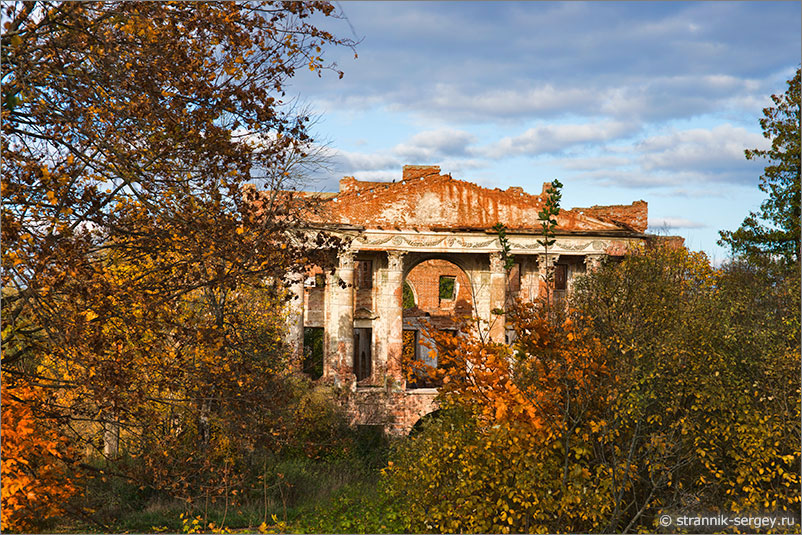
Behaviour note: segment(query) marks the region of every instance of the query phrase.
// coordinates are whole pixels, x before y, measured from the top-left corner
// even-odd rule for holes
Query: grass
[[[377,501],[381,469],[386,466],[389,453],[389,443],[381,428],[374,426],[359,426],[355,428],[343,428],[343,434],[330,451],[316,450],[321,457],[314,459],[305,456],[302,450],[291,450],[279,455],[266,451],[254,452],[239,465],[238,479],[241,483],[227,496],[204,495],[200,488],[183,490],[184,495],[193,495],[192,499],[179,499],[174,495],[113,474],[141,474],[138,479],[144,479],[147,472],[139,459],[120,459],[110,466],[101,458],[89,462],[91,476],[83,479],[85,499],[79,505],[86,513],[58,519],[46,530],[51,532],[120,533],[179,533],[192,527],[192,522],[198,517],[195,527],[209,532],[209,524],[236,532],[256,532],[263,523],[291,532],[352,531],[363,528],[349,525],[350,517],[356,514],[371,518],[370,524],[381,528],[381,518],[371,515],[371,510],[380,510],[385,506]],[[210,478],[209,483],[220,484]]]
[[[362,503],[362,498],[374,494],[382,462],[367,443],[361,453],[357,447],[354,458],[327,460],[314,460],[302,457],[279,459],[272,466],[268,466],[264,475],[267,485],[260,482],[248,491],[230,498],[227,506],[223,498],[205,500],[197,499],[191,503],[173,498],[153,490],[141,488],[126,480],[104,476],[105,481],[99,477],[86,484],[87,506],[94,511],[91,516],[98,522],[79,521],[55,528],[51,531],[72,532],[87,532],[150,533],[159,532],[180,533],[183,527],[182,514],[191,519],[200,516],[200,525],[206,527],[210,524],[239,532],[256,532],[261,523],[274,524],[274,518],[290,531],[304,532],[319,524],[313,516],[328,513],[332,520],[336,517],[344,499]]]

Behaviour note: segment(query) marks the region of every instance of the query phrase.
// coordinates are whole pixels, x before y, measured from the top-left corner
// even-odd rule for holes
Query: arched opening
[[[428,423],[437,419],[442,415],[442,409],[437,409],[420,417],[410,430],[409,435],[411,437],[421,432]]]
[[[407,388],[436,388],[440,385],[437,379],[431,377],[431,370],[438,367],[437,353],[427,335],[429,329],[457,334],[460,319],[472,315],[474,308],[472,288],[468,275],[457,264],[441,258],[431,258],[423,261],[414,266],[405,277],[404,287],[403,336],[403,359],[408,369]]]

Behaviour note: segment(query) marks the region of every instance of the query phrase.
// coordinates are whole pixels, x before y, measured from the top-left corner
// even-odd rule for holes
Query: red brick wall
[[[545,190],[537,195],[525,193],[520,187],[511,187],[506,190],[485,188],[469,182],[454,179],[449,175],[441,175],[438,166],[405,166],[399,182],[362,182],[348,176],[341,181],[339,195],[332,199],[324,201],[321,212],[311,218],[329,223],[350,224],[382,229],[461,229],[488,229],[499,221],[510,229],[535,230],[541,226],[537,214],[543,205],[546,197]],[[562,210],[557,219],[560,230],[624,230],[645,232],[647,225],[647,205],[643,200],[627,205],[603,206]]]
[[[460,316],[470,314],[473,308],[473,302],[469,280],[466,274],[454,264],[444,260],[435,259],[423,262],[414,267],[407,276],[407,282],[413,287],[416,298],[416,306],[422,312],[426,312],[433,316],[456,315]],[[452,276],[456,278],[456,298],[452,300],[439,300],[439,281],[441,276]]]
[[[405,392],[389,392],[385,389],[362,389],[355,392],[349,393],[347,399],[347,408],[352,424],[384,425],[387,432],[395,435],[408,434],[412,428],[420,419],[438,408],[435,402],[436,393],[432,390]]]

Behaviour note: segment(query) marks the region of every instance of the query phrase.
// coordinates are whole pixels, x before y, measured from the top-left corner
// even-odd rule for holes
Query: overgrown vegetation
[[[778,529],[799,532],[800,482],[800,271],[798,250],[799,163],[799,71],[785,95],[772,97],[779,109],[768,109],[762,125],[774,142],[772,152],[747,151],[747,156],[770,157],[762,188],[771,195],[761,211],[772,231],[749,219],[738,232],[721,234],[737,256],[717,270],[704,255],[658,240],[630,252],[621,263],[609,263],[577,280],[569,307],[564,312],[551,305],[548,291],[541,303],[518,303],[507,315],[517,337],[511,347],[475,337],[467,325],[459,338],[432,332],[441,365],[430,373],[440,375],[442,415],[398,447],[387,470],[388,492],[405,507],[404,529],[417,532],[652,532],[667,527],[659,523],[660,515],[787,515],[797,523]],[[547,248],[553,228],[543,223],[543,246]]]
[[[658,530],[660,515],[755,512],[797,514],[800,500],[799,282],[799,277],[775,281],[762,270],[736,263],[714,271],[703,255],[659,244],[630,253],[620,265],[608,264],[577,283],[571,311],[549,317],[544,304],[519,304],[510,317],[518,338],[511,348],[470,337],[435,336],[444,384],[440,395],[446,414],[400,445],[387,470],[391,495],[405,504],[407,529],[416,532],[625,532]]]
[[[375,496],[377,467],[386,466],[389,447],[385,436],[378,439],[372,430],[348,428],[342,420],[333,443],[313,454],[306,454],[301,450],[255,451],[247,462],[231,468],[240,476],[238,485],[230,487],[228,497],[212,493],[187,500],[176,499],[172,494],[141,486],[134,480],[98,473],[87,482],[84,506],[93,510],[92,520],[73,520],[66,525],[74,532],[152,532],[156,531],[181,532],[200,516],[196,529],[201,532],[225,529],[248,529],[252,532],[280,529],[291,525],[294,531],[325,532],[333,530],[336,521],[346,523],[349,519],[343,503]],[[98,460],[97,469],[107,469],[108,465]],[[120,463],[137,463],[137,459],[124,459]]]
[[[761,213],[773,230],[753,222],[722,238],[741,256],[715,270],[703,255],[656,241],[577,280],[568,310],[551,302],[518,303],[506,313],[517,339],[510,346],[479,338],[467,323],[460,334],[429,333],[438,348],[441,412],[417,433],[392,445],[376,428],[349,428],[336,392],[296,374],[284,341],[285,275],[327,262],[338,241],[298,232],[311,206],[287,193],[298,166],[310,162],[306,115],[281,105],[282,89],[296,68],[323,69],[322,47],[349,44],[305,22],[312,14],[335,15],[328,3],[6,3],[2,41],[3,129],[2,531],[191,532],[229,530],[335,532],[653,532],[662,513],[797,513],[800,505],[799,85],[799,72],[762,124],[774,143],[771,151],[748,153],[771,158],[762,187],[771,196]],[[542,213],[544,249],[553,245],[560,185],[556,180]],[[502,226],[498,225],[507,270],[513,265]],[[316,354],[323,342],[319,330],[307,338]],[[454,293],[454,279],[440,287],[441,296]],[[251,180],[265,186],[260,193],[244,187]]]
[[[3,4],[2,65],[2,246],[2,398],[21,408],[2,412],[4,434],[15,439],[3,442],[3,531],[45,529],[48,518],[68,515],[94,529],[113,530],[125,508],[163,502],[168,508],[179,502],[188,514],[208,505],[223,512],[216,526],[228,526],[235,511],[255,491],[283,487],[269,472],[286,459],[338,457],[351,447],[332,398],[293,376],[284,337],[285,277],[313,265],[326,266],[339,241],[326,235],[302,232],[304,217],[315,205],[291,194],[305,167],[315,163],[306,114],[282,101],[284,87],[297,68],[335,70],[322,59],[324,46],[352,45],[308,23],[312,15],[336,16],[333,6],[325,2],[283,3],[16,2]]]

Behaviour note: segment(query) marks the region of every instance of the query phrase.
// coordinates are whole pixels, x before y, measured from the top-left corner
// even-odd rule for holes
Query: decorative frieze
[[[459,233],[440,233],[430,232],[425,234],[397,232],[366,231],[352,240],[351,247],[355,250],[385,250],[390,248],[404,252],[433,252],[466,253],[493,252],[501,251],[498,238],[485,235],[473,235],[469,232]],[[568,254],[587,253],[602,254],[609,249],[611,245],[640,241],[636,238],[598,238],[590,239],[582,237],[557,239],[549,251],[558,254]],[[535,254],[544,252],[543,246],[537,241],[542,238],[537,235],[518,235],[510,234],[508,238],[512,254]]]

